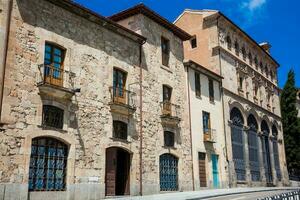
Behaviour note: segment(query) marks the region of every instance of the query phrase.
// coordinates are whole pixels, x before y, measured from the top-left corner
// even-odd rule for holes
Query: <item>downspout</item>
[[[5,71],[7,60],[8,51],[7,53],[8,48],[9,38],[11,20],[11,16],[12,12],[13,2],[10,0],[8,3],[8,10],[6,22],[6,29],[4,35],[4,43],[3,54],[1,55],[3,59],[1,63],[0,64],[0,78],[1,82],[0,93],[0,124],[2,123],[1,118],[2,120],[2,111],[3,97],[4,87]]]
[[[191,149],[192,165],[192,177],[193,191],[195,191],[194,174],[194,167],[193,150],[192,133],[191,117],[191,113],[190,96],[190,89],[189,72],[189,66],[187,66],[187,76],[188,92],[188,98],[189,114],[189,123],[190,139]]]
[[[142,197],[143,193],[143,182],[142,184],[143,178],[142,174],[143,172],[143,159],[142,155],[143,143],[143,116],[142,107],[143,103],[142,86],[143,75],[142,64],[142,45],[145,44],[146,41],[144,41],[140,44],[139,49],[139,63],[140,73],[139,77],[140,95],[140,131],[139,135],[140,139],[139,159],[140,171],[140,190],[139,192]]]
[[[220,86],[221,95],[222,103],[222,107],[223,121],[223,125],[225,140],[225,152],[226,160],[228,168],[228,175],[229,181],[228,179],[229,184],[229,188],[233,187],[232,186],[231,175],[231,171],[229,163],[228,153],[227,142],[226,125],[225,115],[224,108],[225,110],[224,99],[224,92],[222,84],[222,80],[219,82],[221,83]],[[220,75],[222,75],[221,58],[221,51],[219,47],[219,63]],[[220,46],[219,35],[219,20],[220,16],[219,15],[217,19],[218,39],[218,46]]]

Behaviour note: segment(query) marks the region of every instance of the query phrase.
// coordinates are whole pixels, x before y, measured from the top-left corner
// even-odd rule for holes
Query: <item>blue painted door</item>
[[[219,182],[218,167],[218,155],[212,154],[211,156],[212,160],[212,164],[213,180],[213,186],[214,188],[218,188],[219,186]]]
[[[160,190],[163,191],[174,191],[178,190],[178,159],[174,156],[170,154],[164,154],[160,156]]]

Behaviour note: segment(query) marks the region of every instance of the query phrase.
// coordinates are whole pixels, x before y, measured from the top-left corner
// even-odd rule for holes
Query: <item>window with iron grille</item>
[[[214,100],[214,84],[212,79],[209,79],[209,98],[212,103]]]
[[[120,139],[127,140],[127,124],[121,121],[113,121],[113,137],[116,138]]]
[[[162,63],[164,66],[168,66],[169,64],[169,60],[170,48],[170,44],[169,40],[163,37],[161,37],[161,43],[162,59]]]
[[[63,128],[63,122],[64,114],[64,110],[61,109],[57,107],[50,105],[43,105],[43,118],[42,116],[43,121],[42,122],[43,126],[51,127],[61,129]]]
[[[68,146],[58,140],[53,138],[44,137],[40,137],[32,140],[29,173],[29,191],[61,191],[66,189],[66,171],[68,152]]]
[[[200,73],[196,72],[194,73],[195,79],[195,92],[197,97],[200,97],[201,95],[201,88],[200,77]]]
[[[174,138],[174,134],[173,132],[165,131],[164,132],[164,145],[167,147],[174,147],[174,143],[175,139]]]
[[[238,42],[236,40],[234,46],[235,50],[235,54],[238,56],[239,56],[239,51],[240,51]]]

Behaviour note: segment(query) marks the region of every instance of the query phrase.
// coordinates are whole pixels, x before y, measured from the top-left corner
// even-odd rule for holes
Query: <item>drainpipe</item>
[[[193,191],[195,191],[194,174],[194,167],[193,150],[192,133],[192,129],[191,125],[192,127],[191,120],[191,113],[190,96],[190,89],[189,72],[189,66],[187,66],[187,76],[188,92],[188,99],[189,115],[189,123],[190,139],[191,149],[192,165],[192,177]]]
[[[4,22],[4,26],[2,28],[6,27],[1,35],[1,40],[4,41],[0,43],[0,49],[3,49],[1,50],[0,51],[0,85],[1,83],[0,90],[0,125],[1,123],[2,113],[3,95],[4,87],[5,71],[7,60],[9,37],[10,27],[11,21],[11,17],[13,2],[10,0],[6,2],[8,3],[4,3],[4,11],[0,11],[5,13],[6,9],[7,10],[7,14],[3,19],[7,18],[6,19],[6,22]],[[2,56],[2,60],[1,58]]]
[[[225,115],[224,108],[225,110],[224,99],[224,90],[222,85],[222,81],[221,79],[220,89],[221,93],[222,105],[223,123],[224,134],[225,138],[225,152],[226,160],[228,168],[229,188],[233,187],[232,186],[231,175],[231,169],[229,163],[227,143],[226,124]],[[219,63],[220,75],[222,75],[221,58],[221,51],[219,47]],[[218,16],[217,21],[218,39],[218,46],[220,46],[219,35],[219,20],[220,16]]]
[[[139,158],[140,172],[140,190],[139,192],[142,197],[143,193],[143,182],[142,184],[143,178],[142,174],[143,172],[143,159],[142,155],[143,143],[143,116],[142,107],[143,103],[142,86],[143,75],[142,64],[142,49],[143,43],[144,45],[146,41],[144,41],[140,44],[139,49],[139,63],[140,73],[139,77],[140,95],[140,131],[139,135],[140,141]]]

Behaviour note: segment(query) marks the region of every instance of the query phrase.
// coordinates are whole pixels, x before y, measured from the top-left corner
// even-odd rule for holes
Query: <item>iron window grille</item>
[[[113,137],[116,138],[120,139],[127,140],[127,124],[121,121],[113,121]]]
[[[167,147],[174,147],[174,141],[175,143],[174,134],[173,132],[165,131],[164,132],[164,145]]]
[[[64,110],[61,109],[57,107],[50,105],[43,105],[43,106],[42,125],[47,127],[51,127],[61,129],[63,128]]]
[[[29,172],[29,191],[64,191],[66,188],[66,169],[67,165],[68,149],[67,145],[53,138],[40,137],[32,140],[31,152]]]
[[[160,167],[160,190],[163,191],[177,191],[178,189],[178,159],[174,156],[171,154],[164,154],[160,156],[160,163],[159,161]]]

